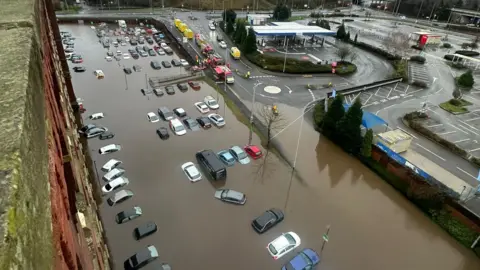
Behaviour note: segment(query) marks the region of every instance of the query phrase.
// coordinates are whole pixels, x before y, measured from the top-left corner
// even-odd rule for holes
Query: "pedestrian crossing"
[[[251,76],[250,78],[256,79],[257,78],[272,78],[277,76],[270,75],[266,75],[264,76]]]

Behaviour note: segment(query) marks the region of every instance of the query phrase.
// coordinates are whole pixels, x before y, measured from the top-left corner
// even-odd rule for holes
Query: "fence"
[[[346,95],[364,91],[374,88],[383,86],[400,82],[404,81],[403,80],[402,78],[395,78],[393,79],[389,79],[375,82],[367,84],[357,86],[341,90],[336,91],[336,94],[341,94]],[[328,93],[327,94],[327,98],[328,98],[332,97],[333,93],[334,92],[330,92]]]

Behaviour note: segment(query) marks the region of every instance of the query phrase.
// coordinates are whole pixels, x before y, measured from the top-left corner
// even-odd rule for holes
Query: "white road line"
[[[480,150],[480,148],[475,148],[477,149],[473,149],[468,151],[469,153]]]
[[[428,111],[432,111],[431,112],[441,116],[440,114],[434,111],[429,108],[427,108]]]
[[[479,134],[474,131],[473,131],[466,127],[460,124],[457,125],[471,133],[475,134],[479,136],[480,136],[480,134]]]
[[[456,133],[456,131],[446,131],[448,132],[438,133],[436,134],[438,135],[445,135],[449,134]]]
[[[448,124],[448,125],[462,132],[467,135],[469,135],[469,133],[468,132],[453,125],[449,123]]]
[[[477,118],[474,118],[466,120],[464,121],[466,122],[478,120],[480,119],[480,117],[475,117]]]
[[[443,124],[436,124],[427,126],[425,127],[429,128],[441,126],[443,126]]]
[[[291,94],[293,91],[289,86],[285,85],[285,87],[289,90],[289,94]]]
[[[479,99],[473,97],[468,95],[465,95],[463,96],[469,98],[479,101]]]
[[[471,128],[475,130],[480,131],[480,130],[479,130],[471,125],[461,120],[459,120],[460,122]]]
[[[406,94],[409,88],[409,85],[407,85],[407,86],[404,93]]]
[[[370,96],[368,98],[364,103],[365,104],[367,104],[369,100],[370,100],[373,95],[374,94],[370,94]]]
[[[418,139],[416,136],[409,132],[399,127],[397,127],[398,129],[411,136],[416,139]]]
[[[421,145],[417,143],[415,143],[416,145],[422,148],[426,151],[430,153],[440,159],[444,161],[446,161],[446,160],[430,150]]]
[[[355,96],[355,94],[352,95],[355,97],[352,98],[352,102],[356,100],[361,93],[361,91],[359,94]]]
[[[437,94],[445,89],[442,88],[441,89],[434,93]]]
[[[386,97],[388,99],[390,95],[393,90],[393,89],[392,87]]]
[[[468,139],[463,139],[456,141],[455,141],[452,143],[456,143],[454,144],[467,141],[471,140],[467,138]]]
[[[476,179],[478,178],[474,176],[462,169],[458,167],[456,167],[457,169],[471,177],[475,179]]]
[[[315,101],[315,97],[314,94],[311,89],[308,89],[308,90],[310,93],[312,97],[312,101]]]
[[[417,90],[415,91],[409,92],[409,95],[411,95],[418,92],[423,91],[425,90],[423,89],[419,89],[421,90]]]

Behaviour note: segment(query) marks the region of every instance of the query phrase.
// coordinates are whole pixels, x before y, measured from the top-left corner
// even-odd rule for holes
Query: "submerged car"
[[[209,114],[208,117],[212,123],[213,122],[217,127],[221,127],[225,126],[225,122],[223,118],[218,114]]]
[[[251,224],[254,230],[259,233],[263,233],[267,231],[279,223],[284,220],[284,214],[281,210],[273,208],[268,210],[263,213],[258,217],[253,220]]]
[[[99,149],[99,154],[106,154],[116,152],[121,150],[121,146],[117,144],[111,144],[106,146],[105,146]]]
[[[89,119],[94,120],[96,120],[104,118],[104,113],[100,112],[99,113],[95,113],[89,116]]]
[[[170,137],[169,134],[168,129],[164,127],[160,127],[160,128],[156,130],[157,135],[163,140],[165,140],[169,138]]]
[[[264,155],[263,154],[261,150],[258,146],[254,145],[246,145],[244,148],[245,152],[251,157],[255,160],[260,158]]]
[[[208,106],[203,102],[198,102],[194,103],[194,105],[197,109],[198,110],[203,114],[208,113],[210,111]]]
[[[102,187],[102,192],[104,193],[108,193],[115,190],[120,188],[129,184],[129,179],[123,176],[120,176],[109,182]]]
[[[99,137],[100,140],[105,140],[113,138],[116,135],[112,132],[106,132],[102,133]]]
[[[85,72],[86,70],[86,68],[82,66],[76,66],[78,67],[74,67],[73,70],[76,72]]]
[[[281,268],[281,270],[304,270],[315,269],[315,266],[319,265],[320,259],[319,255],[313,250],[308,248],[307,248],[298,253],[297,255]]]
[[[217,155],[221,161],[227,165],[228,166],[233,166],[235,164],[235,160],[234,158],[228,150],[223,150],[219,152],[218,151]]]
[[[198,122],[193,119],[189,117],[187,117],[183,119],[183,121],[184,125],[188,127],[190,130],[195,131],[200,129]]]
[[[115,218],[117,224],[121,224],[127,222],[136,218],[142,215],[142,209],[138,206],[136,206],[131,209],[124,211],[118,213]]]
[[[211,128],[211,122],[208,117],[202,116],[204,117],[199,117],[196,119],[199,124],[202,128],[207,129]]]
[[[130,198],[134,195],[132,191],[130,190],[120,190],[113,195],[107,199],[107,203],[109,206],[113,206],[122,202],[125,201]]]
[[[127,270],[134,270],[139,269],[145,266],[159,257],[157,249],[153,245],[149,245],[149,246],[136,253],[136,254],[132,256],[124,262],[124,269]]]
[[[286,232],[288,233],[284,233],[280,236],[275,239],[267,245],[267,249],[271,256],[276,260],[282,257],[286,254],[293,250],[301,244],[301,240],[300,238],[296,233],[292,232]]]
[[[216,189],[214,196],[218,199],[222,201],[231,203],[235,204],[244,205],[246,202],[246,196],[242,193],[234,190],[228,189],[218,189],[217,191]]]
[[[237,146],[232,146],[229,150],[232,155],[238,162],[242,164],[246,164],[250,163],[250,159],[246,153],[241,147]]]
[[[219,109],[219,105],[217,101],[211,96],[207,96],[204,98],[204,102],[210,109],[215,110]]]
[[[91,129],[90,129],[84,133],[85,137],[88,138],[92,138],[100,135],[107,131],[108,131],[108,129],[103,127],[96,127]]]
[[[202,176],[200,172],[197,168],[194,163],[190,162],[186,162],[188,163],[184,163],[181,167],[184,172],[188,178],[191,182],[196,182],[202,179]]]

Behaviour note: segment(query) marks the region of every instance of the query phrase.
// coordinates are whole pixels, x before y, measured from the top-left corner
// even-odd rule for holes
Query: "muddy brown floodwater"
[[[104,61],[105,51],[89,26],[61,25],[62,30],[70,31],[76,38],[76,51],[84,56],[87,72],[73,75],[72,79],[77,96],[84,99],[86,110],[85,117],[94,112],[103,111],[107,116],[98,122],[116,133],[116,137],[110,141],[89,140],[92,156],[100,168],[110,157],[122,160],[130,182],[128,188],[136,194],[132,199],[113,207],[103,204],[99,207],[116,269],[123,269],[123,261],[142,247],[153,244],[159,249],[160,261],[170,263],[174,269],[184,270],[201,269],[215,270],[278,269],[294,255],[295,251],[274,262],[264,247],[282,232],[294,231],[302,238],[302,244],[299,249],[309,247],[320,251],[325,226],[331,225],[330,240],[322,254],[322,263],[318,269],[341,270],[479,270],[480,264],[472,253],[458,244],[436,225],[432,223],[409,202],[356,160],[317,135],[308,124],[304,124],[297,165],[300,178],[293,179],[284,222],[262,235],[255,234],[250,225],[251,219],[271,207],[284,208],[290,177],[290,168],[273,156],[266,164],[263,177],[259,173],[261,162],[255,161],[248,165],[236,165],[228,170],[228,179],[224,186],[246,193],[248,198],[245,206],[228,205],[212,198],[216,186],[206,179],[191,184],[180,169],[182,163],[195,160],[194,153],[202,149],[220,150],[235,145],[244,145],[248,139],[248,128],[237,122],[234,115],[222,105],[219,111],[226,118],[226,128],[190,132],[181,137],[173,136],[167,141],[161,141],[154,132],[158,126],[167,126],[165,122],[149,123],[146,118],[147,113],[161,106],[182,107],[192,116],[199,116],[192,103],[215,91],[203,82],[201,90],[161,97],[143,97],[139,90],[145,86],[145,76],[167,76],[180,74],[180,69],[154,71],[149,66],[150,57],[139,60],[122,60],[119,64],[131,66],[135,63],[143,66],[144,71],[127,76],[128,86],[126,91],[125,77],[117,62]],[[299,125],[295,123],[278,137],[289,157],[294,157]],[[118,226],[114,221],[115,214],[136,205],[143,208],[143,217]],[[133,228],[150,220],[158,224],[158,233],[136,242],[132,236]],[[111,142],[123,145],[120,152],[104,156],[97,155],[96,149]],[[281,108],[291,120],[301,113],[297,109]],[[96,80],[92,73],[94,69],[102,69],[106,77],[102,80]],[[171,56],[155,56],[157,60],[171,59]],[[258,144],[258,138],[254,135],[254,142]],[[119,47],[123,52],[129,47]]]

